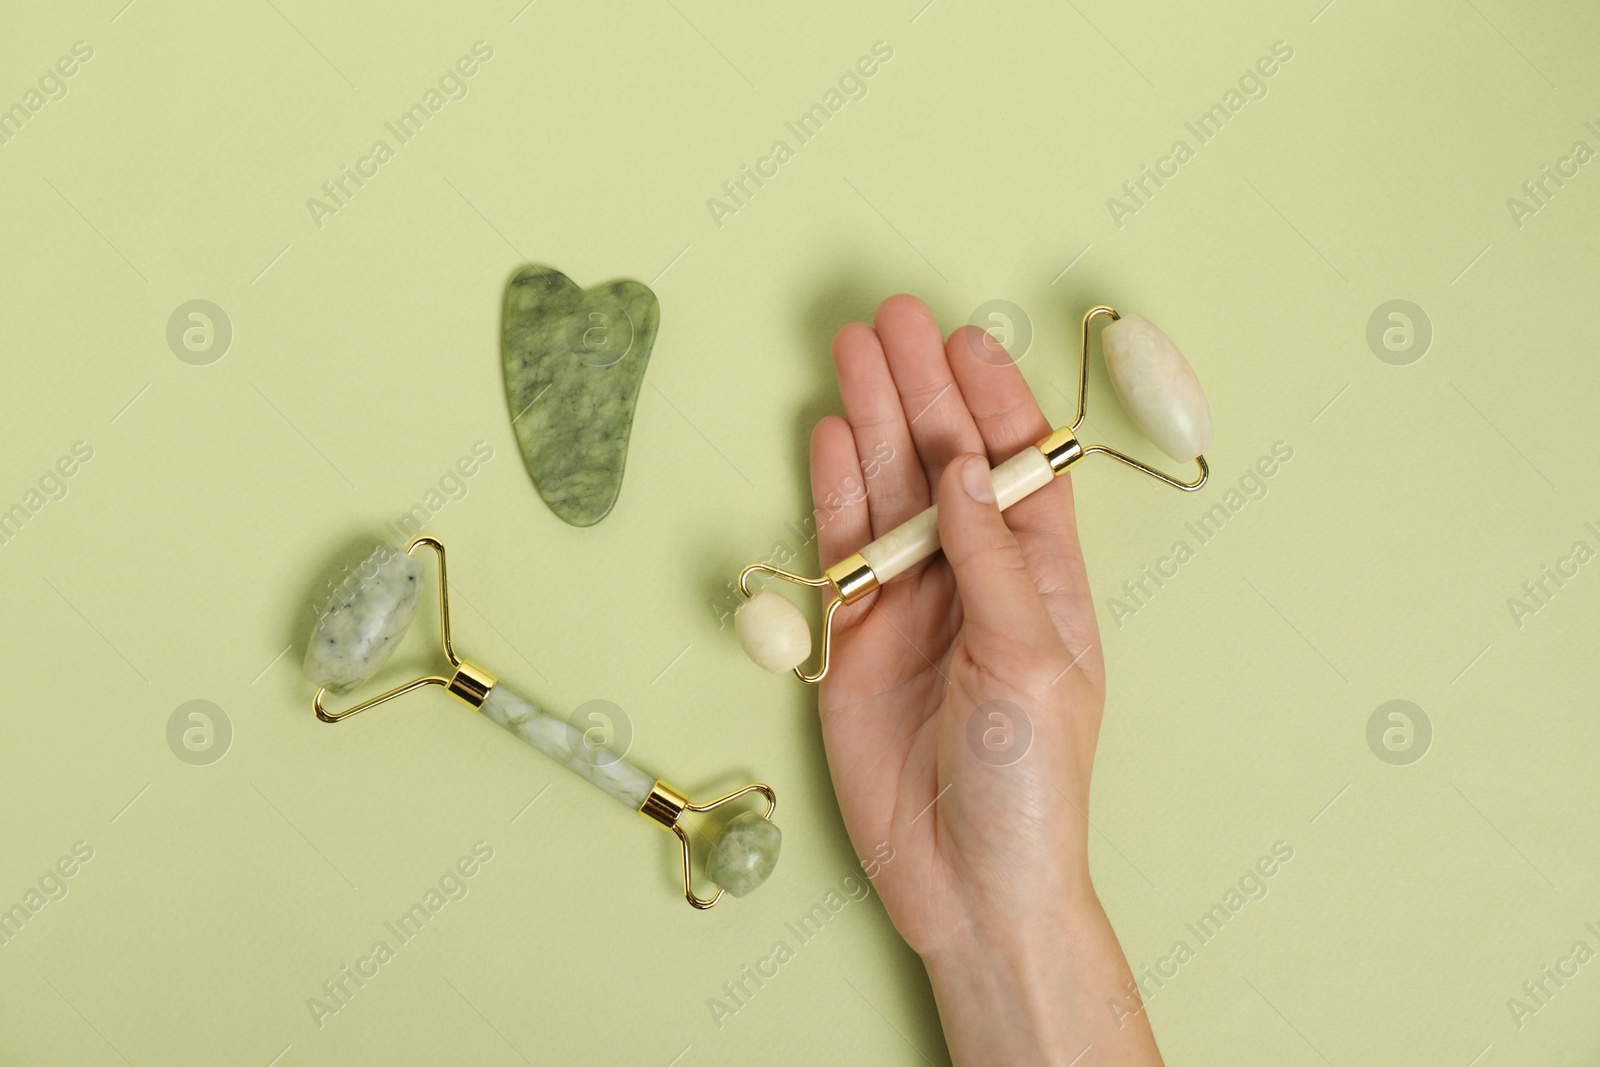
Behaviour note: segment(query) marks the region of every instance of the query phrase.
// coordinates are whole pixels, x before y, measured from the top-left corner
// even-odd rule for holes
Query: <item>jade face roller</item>
[[[684,897],[696,909],[710,909],[727,893],[739,898],[759,887],[775,869],[782,835],[771,819],[777,801],[772,787],[755,782],[703,804],[692,803],[685,793],[648,774],[611,749],[592,745],[581,730],[520,697],[488,671],[456,655],[452,644],[444,545],[434,537],[424,536],[412,541],[404,553],[380,544],[345,582],[334,589],[308,644],[304,665],[305,676],[320,687],[313,700],[314,713],[324,722],[337,723],[417,688],[438,684],[484,716],[680,838]],[[400,642],[415,617],[425,573],[412,554],[421,546],[433,548],[438,558],[441,646],[453,673],[448,677],[425,675],[340,712],[329,712],[323,702],[329,692],[343,692],[373,677]],[[718,891],[708,899],[697,896],[692,885],[690,839],[680,819],[684,812],[708,812],[752,792],[760,793],[768,800],[764,814],[746,810],[727,821],[714,840],[705,870]]]
[[[1091,454],[1107,455],[1179,490],[1193,491],[1205,484],[1209,470],[1202,453],[1212,444],[1210,411],[1196,375],[1179,350],[1158,327],[1137,314],[1121,315],[1109,306],[1096,306],[1083,316],[1077,419],[992,469],[991,476],[998,506],[1005,510]],[[747,599],[735,615],[736,630],[747,655],[760,666],[777,674],[791,670],[804,682],[816,684],[828,673],[832,621],[840,607],[856,602],[939,550],[937,506],[931,507],[832,566],[819,578],[805,577],[765,563],[753,563],[740,572],[739,589]],[[1076,433],[1085,419],[1091,324],[1100,315],[1112,320],[1101,332],[1104,355],[1113,388],[1135,425],[1168,456],[1181,463],[1197,462],[1199,474],[1191,481],[1181,481],[1107,446],[1081,444]],[[769,589],[752,595],[749,579],[763,573],[803,586],[832,592],[823,617],[820,659],[814,674],[800,666],[811,655],[810,627],[794,603]]]

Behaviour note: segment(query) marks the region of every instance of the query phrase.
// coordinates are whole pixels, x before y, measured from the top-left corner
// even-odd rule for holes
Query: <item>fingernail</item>
[[[964,460],[960,475],[963,487],[971,498],[979,503],[994,504],[996,500],[991,479],[990,468],[982,458],[975,455]]]

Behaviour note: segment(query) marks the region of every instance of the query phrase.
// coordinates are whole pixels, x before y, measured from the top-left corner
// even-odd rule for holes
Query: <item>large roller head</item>
[[[1212,442],[1212,422],[1205,395],[1191,366],[1167,335],[1142,315],[1127,312],[1105,327],[1102,333],[1104,357],[1113,389],[1133,422],[1158,447],[1177,462],[1188,463],[1209,449]]]
[[[309,680],[334,692],[343,692],[374,677],[398,645],[414,619],[423,585],[423,568],[412,556],[381,543],[335,587],[319,616],[306,651],[303,670]]]

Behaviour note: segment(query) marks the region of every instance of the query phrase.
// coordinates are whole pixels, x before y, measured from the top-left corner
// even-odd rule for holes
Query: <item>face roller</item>
[[[1090,454],[1104,454],[1174,488],[1192,492],[1206,483],[1209,469],[1202,453],[1211,445],[1212,429],[1209,409],[1197,378],[1180,351],[1161,330],[1138,314],[1121,315],[1110,306],[1096,306],[1083,317],[1077,419],[992,469],[991,476],[998,506],[1004,510],[1040,488]],[[804,682],[816,684],[828,673],[832,618],[841,607],[858,601],[940,549],[936,506],[931,507],[827,569],[820,578],[805,577],[765,563],[753,563],[742,570],[738,587],[747,600],[735,614],[736,629],[744,649],[754,662],[775,674],[791,670]],[[1081,444],[1076,433],[1085,419],[1091,324],[1100,315],[1112,320],[1101,332],[1104,354],[1112,387],[1135,425],[1168,456],[1181,463],[1197,462],[1199,474],[1191,481],[1181,481],[1107,446]],[[823,617],[820,659],[814,674],[801,667],[812,651],[809,626],[794,603],[769,589],[752,594],[749,581],[756,574],[767,574],[801,586],[832,591]]]
[[[684,897],[696,909],[710,909],[726,894],[743,896],[760,886],[775,869],[782,835],[771,819],[777,801],[772,787],[755,782],[703,804],[692,803],[685,793],[643,771],[610,748],[594,745],[582,730],[519,697],[488,671],[456,655],[452,644],[444,545],[434,537],[422,536],[412,542],[404,553],[382,544],[331,595],[307,647],[304,671],[319,688],[312,703],[319,720],[334,724],[422,686],[439,685],[484,716],[680,838]],[[372,678],[400,643],[415,616],[425,573],[413,555],[421,545],[434,549],[438,560],[442,650],[453,671],[449,677],[425,675],[340,712],[331,712],[322,703],[329,692],[343,692]],[[697,897],[692,886],[690,839],[680,819],[684,812],[707,813],[754,791],[766,797],[766,812],[744,811],[726,822],[714,840],[705,865],[708,878],[719,888],[711,898]]]

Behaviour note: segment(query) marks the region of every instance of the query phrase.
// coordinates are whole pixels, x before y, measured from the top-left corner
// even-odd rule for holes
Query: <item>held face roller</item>
[[[992,469],[991,477],[999,508],[1008,508],[1091,454],[1107,455],[1177,489],[1193,491],[1205,484],[1209,470],[1202,453],[1211,445],[1212,429],[1208,406],[1195,373],[1170,339],[1152,323],[1137,314],[1121,315],[1110,306],[1096,306],[1083,317],[1077,419]],[[856,602],[940,549],[936,506],[932,506],[831,567],[819,578],[804,577],[765,563],[753,563],[742,570],[738,587],[747,600],[737,611],[734,622],[741,643],[753,662],[776,674],[791,670],[804,682],[816,684],[828,673],[832,620],[840,607]],[[1104,354],[1113,388],[1135,425],[1169,456],[1180,463],[1197,462],[1199,473],[1193,481],[1180,481],[1105,445],[1083,445],[1075,434],[1085,418],[1091,323],[1101,315],[1113,320],[1101,331]],[[815,673],[806,673],[801,666],[811,653],[810,627],[795,604],[770,589],[753,594],[748,581],[755,574],[767,574],[799,585],[833,592],[824,612],[820,658]]]
[[[581,730],[521,698],[487,671],[453,653],[444,545],[434,537],[422,536],[412,542],[404,553],[380,544],[345,582],[335,588],[308,643],[304,674],[319,687],[312,704],[319,719],[334,724],[417,688],[438,684],[484,716],[680,838],[684,897],[696,909],[710,909],[727,893],[739,898],[759,887],[773,871],[779,855],[782,834],[771,819],[777,801],[773,789],[755,782],[703,804],[692,803],[686,794],[644,772],[612,749],[594,746]],[[450,678],[426,675],[340,712],[330,712],[322,704],[327,693],[345,691],[372,678],[399,644],[415,616],[423,585],[423,568],[411,555],[421,546],[433,548],[438,558],[442,650],[453,671]],[[718,890],[710,899],[696,896],[691,882],[690,839],[679,818],[685,811],[708,812],[754,791],[768,800],[764,814],[746,810],[728,821],[714,839],[705,871]]]

